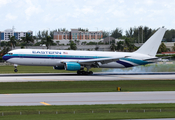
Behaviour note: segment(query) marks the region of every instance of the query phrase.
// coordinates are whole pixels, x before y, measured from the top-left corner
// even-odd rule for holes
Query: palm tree
[[[85,45],[88,43],[85,41],[80,44]]]
[[[70,50],[76,50],[77,48],[76,43],[75,45],[74,41],[71,40],[69,41],[70,45]]]
[[[124,42],[123,41],[119,41],[118,43],[117,41],[117,45],[116,50],[121,51],[125,50],[124,49]]]
[[[57,45],[58,47],[60,42],[60,41],[56,41]]]
[[[166,52],[167,52],[167,49],[164,43],[162,41],[161,45],[160,45],[157,53]]]
[[[125,48],[130,52],[134,50],[135,46],[132,42],[131,44],[131,42],[127,37],[125,40]]]
[[[27,49],[27,44],[34,41],[32,35],[30,33],[26,33],[26,37],[22,37],[22,39],[21,37],[22,41],[26,43],[26,47]]]
[[[78,46],[80,42],[80,41],[81,40],[77,40]]]
[[[126,36],[130,38],[132,38],[134,34],[134,30],[131,28],[128,30],[126,30]]]
[[[122,37],[122,30],[120,28],[116,28],[112,33],[111,36],[115,38],[119,38]]]
[[[11,46],[11,49],[15,48],[16,43],[16,39],[15,36],[11,36],[9,35],[10,42],[9,40],[9,42]]]
[[[49,48],[49,46],[53,44],[53,41],[50,36],[47,35],[46,37],[42,39],[42,44],[45,44],[47,48],[48,50]]]
[[[77,40],[75,38],[75,43],[77,46]]]
[[[10,51],[10,48],[8,47],[4,47],[2,51],[0,52],[0,56],[2,56],[6,54]]]
[[[116,47],[116,46],[113,42],[110,47],[111,51],[115,51]]]

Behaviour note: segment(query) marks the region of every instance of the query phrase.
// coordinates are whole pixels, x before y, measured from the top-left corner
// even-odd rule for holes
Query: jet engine
[[[64,65],[62,63],[61,65],[55,66],[54,65],[53,69],[58,70],[64,70]]]
[[[83,68],[85,68],[78,63],[72,62],[69,62],[65,63],[65,67],[64,65],[65,70],[71,71],[75,71],[83,69]]]

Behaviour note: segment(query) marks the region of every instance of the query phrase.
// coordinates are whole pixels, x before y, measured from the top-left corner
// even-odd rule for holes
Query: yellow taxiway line
[[[52,105],[44,102],[43,102],[39,102],[42,104],[47,105]]]

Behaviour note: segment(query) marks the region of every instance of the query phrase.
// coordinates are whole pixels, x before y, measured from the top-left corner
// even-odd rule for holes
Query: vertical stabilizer
[[[150,56],[155,56],[157,52],[162,40],[166,30],[165,28],[161,28],[155,32],[141,47],[136,51],[134,52],[137,53],[146,54]]]

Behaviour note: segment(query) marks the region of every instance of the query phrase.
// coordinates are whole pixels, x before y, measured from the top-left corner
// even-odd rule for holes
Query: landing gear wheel
[[[14,63],[14,72],[18,72],[17,67],[16,63],[15,65]]]
[[[78,75],[81,75],[82,73],[79,69],[77,72]]]
[[[78,70],[77,73],[77,75],[92,75],[94,73],[92,71],[86,72],[88,71],[82,71]]]
[[[85,75],[89,75],[89,72],[85,72]]]
[[[90,70],[89,75],[92,75],[94,73],[91,71]]]
[[[18,72],[17,68],[16,70],[15,68],[14,72]]]
[[[81,71],[83,76],[84,75],[87,73],[85,71]]]

